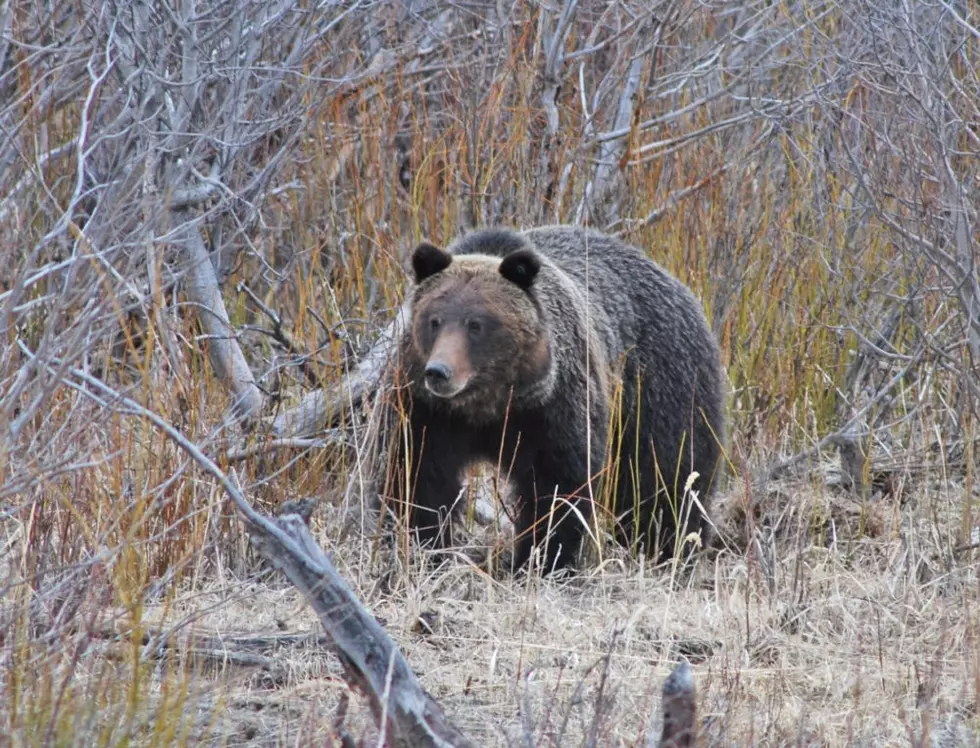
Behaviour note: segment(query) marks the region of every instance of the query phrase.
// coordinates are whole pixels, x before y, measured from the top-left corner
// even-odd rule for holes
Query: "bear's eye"
[[[468,332],[472,335],[479,335],[483,330],[483,325],[481,321],[477,319],[471,319],[466,321],[466,325]]]
[[[442,324],[441,318],[435,317],[430,317],[429,323],[430,329],[434,332],[439,330]]]

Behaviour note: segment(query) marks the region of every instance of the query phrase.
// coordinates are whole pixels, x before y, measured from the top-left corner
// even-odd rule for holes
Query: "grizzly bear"
[[[446,250],[422,242],[411,256],[416,284],[409,298],[409,322],[397,345],[393,401],[387,431],[389,479],[385,491],[403,511],[421,543],[442,549],[452,544],[452,516],[461,501],[463,471],[475,461],[491,462],[510,483],[516,504],[514,567],[523,567],[538,547],[545,571],[559,570],[574,563],[602,495],[612,498],[617,540],[661,559],[672,556],[677,540],[706,528],[704,509],[716,477],[724,432],[722,369],[717,346],[702,309],[690,290],[634,247],[592,230],[559,226],[520,231],[492,229],[469,233]],[[700,502],[681,499],[693,471]]]

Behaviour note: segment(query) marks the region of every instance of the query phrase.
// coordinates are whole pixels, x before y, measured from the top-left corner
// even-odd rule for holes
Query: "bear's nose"
[[[448,365],[441,362],[430,362],[426,365],[425,372],[426,383],[430,388],[440,390],[445,388],[449,381],[452,373]]]

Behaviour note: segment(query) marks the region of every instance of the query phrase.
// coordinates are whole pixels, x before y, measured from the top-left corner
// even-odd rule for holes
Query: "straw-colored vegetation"
[[[316,497],[313,532],[455,723],[480,745],[655,745],[661,682],[682,657],[693,663],[704,745],[980,745],[980,527],[977,483],[980,387],[980,11],[973,2],[751,2],[351,3],[313,10],[295,2],[34,3],[0,1],[0,745],[339,745],[343,731],[376,745],[377,730],[356,695],[340,728],[336,709],[348,690],[316,619],[299,594],[259,559],[223,490],[149,421],[87,383],[92,376],[164,418],[232,474],[256,509],[271,512],[286,499]],[[644,248],[697,292],[718,335],[730,381],[729,481],[714,501],[718,538],[693,567],[650,568],[611,545],[575,579],[546,580],[485,573],[465,560],[434,570],[402,543],[386,543],[362,500],[369,399],[331,415],[328,432],[269,434],[264,424],[349,372],[393,314],[406,288],[405,256],[421,237],[446,243],[468,226],[588,222]],[[472,542],[506,543],[506,531],[470,513]],[[218,288],[235,335],[208,310]]]

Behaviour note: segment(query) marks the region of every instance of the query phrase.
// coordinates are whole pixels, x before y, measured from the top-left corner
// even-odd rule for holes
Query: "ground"
[[[980,625],[975,548],[956,549],[949,540],[962,515],[966,489],[954,476],[943,482],[923,480],[896,495],[878,496],[862,504],[838,488],[797,479],[774,484],[755,503],[761,518],[755,527],[746,524],[744,488],[732,487],[719,499],[721,548],[702,556],[693,570],[651,570],[614,551],[601,567],[569,580],[494,578],[464,562],[422,572],[417,567],[381,576],[369,560],[367,543],[349,537],[338,545],[329,526],[314,518],[315,534],[362,599],[404,651],[423,683],[464,731],[481,745],[556,745],[646,746],[659,735],[660,687],[680,657],[694,665],[703,745],[979,745],[976,692],[980,681]],[[211,585],[213,591],[181,594],[145,617],[165,616],[172,626],[183,611],[193,618],[187,629],[211,638],[203,648],[236,653],[250,649],[234,636],[261,637],[262,664],[197,667],[195,713],[193,733],[215,745],[332,744],[336,706],[347,691],[338,665],[319,640],[320,624],[298,594],[276,575],[264,574],[244,582],[229,576]],[[363,701],[354,695],[345,724],[352,735],[372,735]]]

